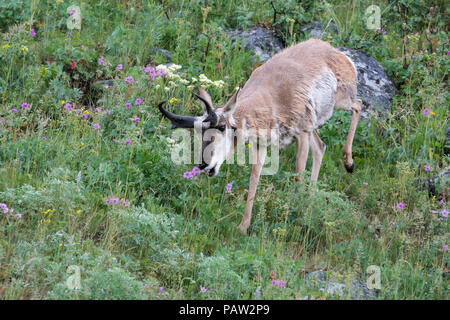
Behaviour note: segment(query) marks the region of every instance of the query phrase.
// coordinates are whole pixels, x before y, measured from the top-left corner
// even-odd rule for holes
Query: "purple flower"
[[[261,294],[260,289],[260,287],[259,287],[255,290],[254,295],[255,299],[259,299],[259,298]]]
[[[86,120],[89,116],[89,113],[84,113],[84,115],[83,115]]]
[[[22,214],[18,213],[20,214],[17,214],[16,218],[19,219],[23,218],[22,217]]]
[[[67,103],[64,108],[68,110],[72,110],[72,105],[69,103]]]
[[[232,189],[232,184],[230,183],[226,185],[226,190],[229,191]]]
[[[142,102],[141,98],[136,98],[135,103],[138,105],[142,103]]]
[[[278,282],[276,280],[272,280],[272,284],[273,286],[277,286]]]
[[[3,211],[5,214],[8,213],[9,210],[6,204],[2,203],[0,203],[0,209],[3,210]]]
[[[207,291],[206,287],[202,287],[200,284],[200,290],[203,294],[204,293]]]
[[[34,36],[32,37],[36,36],[36,33],[34,29],[31,29],[30,32],[31,36]]]
[[[162,292],[163,290],[163,287],[159,287],[158,295],[159,297]]]
[[[131,141],[132,140],[128,139],[125,144],[126,145],[128,146],[131,142]]]
[[[48,139],[44,136],[43,138],[42,136],[42,140],[45,141]]]
[[[386,33],[388,32],[384,31],[383,30],[382,35],[386,35]]]
[[[109,111],[108,109],[107,114],[110,115],[111,113],[110,109]]]
[[[68,14],[70,14],[71,17],[74,13],[74,11],[72,11]]]
[[[100,125],[98,123],[94,123],[93,126],[94,129],[100,129]]]
[[[127,204],[126,201],[123,201],[122,204],[124,206],[128,205]]]
[[[137,124],[140,120],[140,118],[138,117],[136,117],[135,121]]]
[[[99,58],[98,60],[98,64],[101,65],[102,65],[103,61],[102,58]]]
[[[282,280],[281,279],[278,283],[278,284],[282,289],[285,285],[285,282]]]
[[[447,55],[450,55],[450,51],[449,52],[448,50]]]
[[[440,205],[442,205],[444,201],[444,198],[442,198],[439,202]]]
[[[443,245],[443,247],[442,247],[444,251],[447,251],[448,249],[448,245]]]
[[[123,69],[123,65],[122,64],[118,64],[117,66],[117,70],[122,70]]]
[[[111,203],[110,199],[107,199],[106,201],[106,205],[107,203],[108,205]]]
[[[17,113],[17,109],[13,108],[12,111],[13,113]]]
[[[128,75],[125,79],[125,81],[128,85],[130,83],[133,84],[134,82],[134,81],[133,77],[129,76]]]
[[[193,172],[194,176],[200,173],[200,169],[198,167],[194,166],[191,172],[192,174]]]
[[[162,70],[157,70],[156,73],[157,73],[161,76],[167,77],[168,75],[168,73]]]
[[[397,207],[399,210],[403,210],[405,206],[405,204],[401,202],[397,204]]]
[[[113,200],[113,204],[116,205],[119,201],[119,199],[118,198],[114,198]]]
[[[21,105],[21,107],[26,109],[27,108],[29,107],[29,104],[25,102],[24,101]]]
[[[152,82],[153,80],[154,82],[154,80],[156,76],[156,70],[154,68],[150,68],[148,72]]]
[[[422,113],[424,115],[426,115],[430,113],[430,110],[427,108],[425,108]]]
[[[192,178],[192,172],[186,171],[183,175],[184,178],[188,179]]]
[[[424,169],[426,170],[424,171],[430,171],[430,166],[429,165],[425,165]]]
[[[125,105],[125,106],[128,110],[129,108],[130,110],[131,104],[127,102]]]
[[[450,213],[448,211],[444,209],[444,210],[441,211],[441,215],[446,218],[448,217],[448,213]]]

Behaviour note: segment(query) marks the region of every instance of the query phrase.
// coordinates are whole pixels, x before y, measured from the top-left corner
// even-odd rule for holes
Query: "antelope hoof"
[[[348,173],[353,173],[354,169],[354,163],[353,163],[350,165],[344,164],[346,169]]]
[[[247,233],[247,231],[249,227],[250,223],[246,221],[242,221],[238,227],[239,230],[242,234],[246,235]]]

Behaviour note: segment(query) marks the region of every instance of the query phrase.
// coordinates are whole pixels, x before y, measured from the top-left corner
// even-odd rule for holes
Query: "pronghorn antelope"
[[[346,142],[343,150],[344,164],[348,172],[353,172],[352,144],[361,110],[361,100],[357,99],[356,69],[352,61],[344,54],[327,43],[317,39],[311,39],[281,51],[255,70],[240,91],[236,92],[226,104],[215,109],[210,96],[205,90],[199,88],[200,95],[195,95],[200,99],[204,112],[204,116],[198,117],[176,115],[162,108],[163,102],[158,105],[160,110],[172,123],[172,128],[191,128],[200,125],[203,130],[215,128],[217,132],[212,142],[203,142],[203,149],[208,145],[212,152],[209,162],[203,162],[199,169],[209,172],[209,176],[215,176],[219,171],[220,167],[236,143],[235,131],[243,132],[241,138],[248,142],[250,129],[260,132],[276,129],[279,134],[280,148],[290,144],[295,136],[297,144],[296,159],[296,174],[305,170],[309,149],[311,147],[313,160],[311,180],[317,181],[325,146],[319,137],[317,129],[330,119],[334,109],[352,110],[352,119]],[[250,224],[253,204],[261,172],[267,153],[266,146],[259,147],[257,160],[252,167],[245,214],[239,226],[241,232],[246,232]]]

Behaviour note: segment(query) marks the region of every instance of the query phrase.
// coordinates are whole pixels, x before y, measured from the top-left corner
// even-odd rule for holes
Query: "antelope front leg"
[[[352,110],[352,119],[345,146],[343,150],[344,162],[345,167],[348,172],[352,173],[354,168],[354,162],[352,156],[352,145],[354,136],[358,122],[359,122],[361,110],[361,100],[357,99],[351,108]]]
[[[257,159],[256,163],[252,165],[252,169],[247,199],[245,214],[238,228],[242,233],[246,233],[249,226],[250,226],[253,204],[262,168],[264,164],[265,159],[267,152],[267,147],[259,147]]]
[[[309,137],[310,133],[308,132],[302,132],[302,133],[296,136],[297,143],[296,162],[296,174],[303,172],[305,169],[309,151]],[[297,176],[296,179],[297,181],[301,182],[301,177]]]

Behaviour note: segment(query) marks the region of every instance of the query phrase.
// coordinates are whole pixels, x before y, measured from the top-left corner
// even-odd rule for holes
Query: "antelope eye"
[[[226,127],[226,125],[221,125],[217,128],[222,132],[225,131]]]

